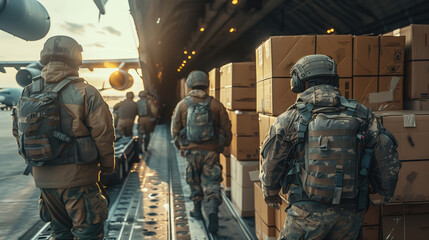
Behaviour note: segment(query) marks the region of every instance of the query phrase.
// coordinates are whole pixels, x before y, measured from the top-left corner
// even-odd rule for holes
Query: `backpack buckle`
[[[327,157],[327,153],[330,148],[330,144],[329,143],[330,141],[328,137],[324,136],[320,136],[319,139],[319,147],[321,151],[321,155],[324,157]]]

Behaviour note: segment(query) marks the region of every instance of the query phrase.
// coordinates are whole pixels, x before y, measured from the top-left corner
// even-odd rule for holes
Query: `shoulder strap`
[[[350,101],[348,100],[343,96],[341,96],[340,99],[340,104],[346,107],[347,107],[347,115],[354,117],[355,117],[356,113],[356,109],[358,105],[358,103],[354,101]]]
[[[213,98],[212,96],[208,96],[202,103],[205,105],[209,106]]]
[[[191,96],[187,96],[185,99],[185,103],[187,104],[188,108],[194,105],[195,103]]]
[[[56,92],[60,92],[63,88],[73,81],[80,79],[82,79],[76,76],[69,76],[67,77],[58,83],[53,87],[52,91]]]

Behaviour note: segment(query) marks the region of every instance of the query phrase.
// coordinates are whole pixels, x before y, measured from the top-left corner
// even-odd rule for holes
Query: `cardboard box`
[[[397,36],[405,36],[405,57],[406,61],[413,60],[429,60],[429,46],[428,42],[429,32],[429,25],[421,24],[412,24],[408,26],[394,31],[388,34],[390,35]]]
[[[261,187],[261,183],[259,182],[254,182],[254,192],[255,210],[259,217],[260,216],[264,224],[270,227],[274,227],[275,225],[275,209],[271,207],[268,206],[265,202],[263,194]]]
[[[256,87],[256,69],[255,62],[240,62],[238,63],[229,63],[225,65],[220,68],[220,87],[222,88],[231,86],[236,87]]]
[[[232,176],[231,178],[231,199],[234,204],[235,205],[238,212],[242,217],[251,217],[255,215],[254,204],[254,193],[253,184],[252,187],[243,187],[238,184]]]
[[[429,109],[429,100],[424,99],[421,99],[417,100],[412,100],[404,101],[404,109],[409,110],[424,111],[428,111]]]
[[[220,163],[222,167],[222,173],[226,174],[224,175],[227,176],[231,176],[231,162],[230,157],[226,157],[222,154],[221,153],[219,157],[220,159]]]
[[[219,68],[214,68],[208,73],[209,79],[209,89],[212,90],[216,90],[220,89],[220,72]]]
[[[427,203],[413,203],[397,204],[381,205],[381,215],[384,216],[406,215],[421,214],[429,214],[429,202],[425,202]]]
[[[379,76],[378,81],[378,89],[377,93],[370,93],[369,98],[370,108],[375,111],[398,110],[403,110],[403,76]]]
[[[429,98],[429,61],[411,61],[406,64],[406,70],[405,93],[405,99],[412,99]]]
[[[382,232],[383,230],[383,239],[408,240],[410,239],[415,240],[424,240],[428,239],[429,233],[429,214],[421,214],[419,215],[413,215],[389,216],[383,217]]]
[[[264,107],[264,85],[265,81],[259,81],[258,83],[257,81],[256,94],[256,111],[259,113],[263,113],[265,112]]]
[[[378,205],[370,204],[369,207],[368,211],[366,213],[364,220],[363,225],[379,225],[380,223],[380,213],[381,209],[380,205]]]
[[[255,215],[255,229],[256,237],[260,240],[276,240],[276,229],[275,227],[267,226],[263,221],[261,217],[256,214]]]
[[[379,53],[379,36],[353,36],[353,76],[363,76],[378,75]]]
[[[324,54],[333,58],[337,65],[337,72],[340,77],[352,77],[352,35],[318,35],[316,42],[316,54]]]
[[[353,83],[352,78],[340,78],[339,81],[339,90],[344,97],[348,99],[352,99],[353,97],[353,87],[352,89]]]
[[[209,91],[209,95],[218,100],[219,102],[220,100],[220,89],[210,89]]]
[[[379,71],[379,75],[402,75],[404,72],[404,57],[405,37],[401,36],[400,37],[390,36],[380,36],[380,50]]]
[[[280,231],[282,231],[287,216],[286,209],[288,205],[287,204],[285,201],[283,201],[281,207],[280,205],[280,209],[276,209],[275,212],[275,224],[276,228]]]
[[[290,77],[290,70],[293,65],[301,58],[307,55],[314,54],[315,52],[315,36],[311,35],[302,35],[300,36],[280,36],[272,37],[265,41],[264,45],[265,49],[264,54],[264,64],[263,62],[264,70],[264,79],[276,77]]]
[[[281,231],[279,231],[276,227],[276,239],[279,239],[280,237],[280,235]]]
[[[269,133],[270,127],[271,126],[270,123],[271,117],[267,115],[259,114],[259,145],[262,146],[266,137]]]
[[[221,183],[222,187],[225,192],[227,191],[231,191],[231,176],[227,176],[224,174],[222,174],[223,181]]]
[[[256,110],[256,87],[227,87],[221,89],[220,95],[221,101],[226,108],[232,110]]]
[[[402,162],[402,167],[399,173],[399,177],[393,198],[392,202],[413,202],[411,201],[422,202],[429,201],[429,189],[427,185],[429,181],[429,160],[425,161],[412,161]]]
[[[264,53],[265,49],[264,47],[264,43],[262,43],[262,44],[258,46],[259,47],[255,49],[256,57],[255,55],[256,63],[256,81],[258,82],[263,80],[264,78]]]
[[[242,136],[258,136],[259,134],[259,123],[258,117],[259,119],[258,113],[254,112],[245,111],[241,111],[237,110],[233,111],[229,110],[230,114],[229,114],[232,126],[231,130],[233,135]]]
[[[379,240],[380,238],[380,227],[378,226],[364,226],[362,229],[363,240]]]
[[[279,115],[286,111],[289,107],[295,103],[297,96],[297,94],[293,92],[290,87],[290,78],[271,78],[264,81],[264,93],[263,97],[264,101],[264,109],[265,113],[266,113],[278,116]]]
[[[357,100],[360,104],[362,104],[368,107],[370,107],[369,100],[369,94],[372,93],[376,93],[377,91],[377,87],[378,77],[376,76],[366,76],[364,77],[354,77],[353,80],[353,98]]]
[[[388,112],[379,112],[375,114],[380,116],[384,127],[394,135],[398,142],[398,149],[399,159],[403,161],[406,160],[425,160],[429,159],[428,143],[429,135],[429,112],[419,111],[390,111]]]
[[[258,158],[259,152],[258,148],[259,146],[258,142],[260,137],[256,136],[239,136],[233,135],[231,145],[231,154],[235,157],[240,160],[257,160]]]
[[[236,160],[238,159],[233,156],[231,156],[231,176],[232,180],[236,182],[240,187],[247,188],[252,188],[253,190],[253,183],[250,179],[249,172],[254,171],[258,169],[258,161],[242,161]]]

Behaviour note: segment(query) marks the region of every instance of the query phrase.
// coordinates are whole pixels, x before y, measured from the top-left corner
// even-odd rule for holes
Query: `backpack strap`
[[[347,107],[347,115],[354,117],[356,116],[356,109],[358,105],[358,103],[354,101],[350,101],[345,98],[344,96],[340,96],[340,104],[346,107]]]
[[[75,80],[80,79],[79,77],[74,76],[70,76],[68,77],[67,77],[55,85],[52,89],[52,91],[59,93],[57,92],[59,92],[71,82]]]
[[[192,97],[191,96],[187,96],[185,99],[185,103],[186,103],[188,108],[194,105],[195,103]]]

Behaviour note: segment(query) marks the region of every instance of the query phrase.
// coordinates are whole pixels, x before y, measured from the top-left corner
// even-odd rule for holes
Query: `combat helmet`
[[[146,97],[148,94],[146,90],[142,90],[144,91],[140,91],[138,95],[140,98]]]
[[[82,65],[82,56],[81,52],[83,51],[82,47],[77,41],[70,37],[62,35],[58,35],[50,38],[46,41],[42,50],[40,54],[40,63],[44,65],[48,64],[51,61],[60,61],[65,62],[71,66],[76,67]]]
[[[320,54],[311,55],[305,56],[298,60],[295,65],[291,68],[290,73],[292,77],[291,80],[291,87],[292,91],[296,93],[300,93],[306,90],[306,85],[305,81],[309,82],[308,86],[312,86],[320,84],[329,84],[338,87],[339,83],[337,72],[337,65],[333,59],[325,55]]]
[[[209,86],[209,81],[208,76],[205,72],[197,70],[195,70],[190,73],[189,74],[186,81],[187,83],[187,87],[193,89],[197,87],[208,88]]]

